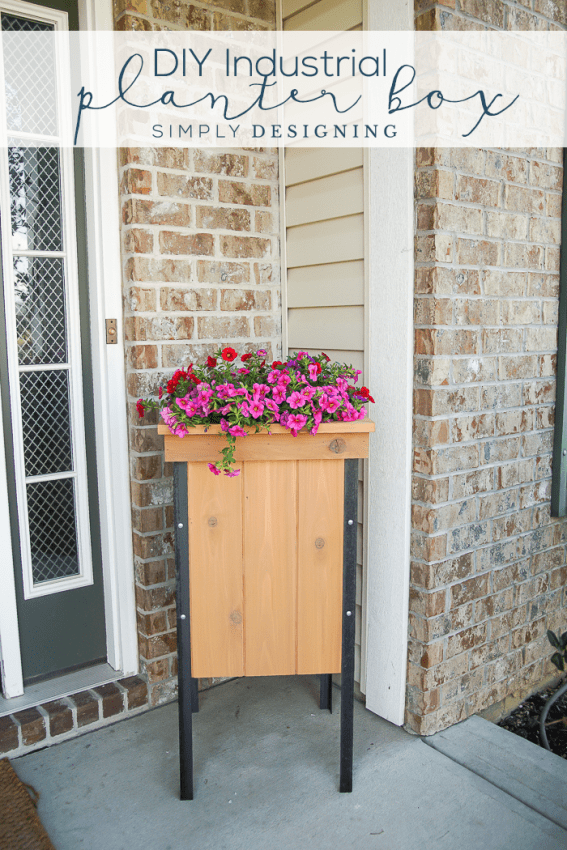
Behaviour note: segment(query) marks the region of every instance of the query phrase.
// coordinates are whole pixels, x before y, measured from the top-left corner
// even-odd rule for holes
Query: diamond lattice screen
[[[26,257],[16,256],[14,260],[14,274],[17,334],[18,338],[18,357],[20,365],[59,363],[65,363],[67,357],[64,275],[64,267],[62,258],[44,257]]]
[[[53,25],[29,20],[12,15],[1,14],[2,31],[6,33],[29,33],[33,38],[3,39],[7,126],[9,131],[19,131],[52,136],[57,134],[57,109],[55,83],[55,59],[53,42],[48,34],[54,30]],[[41,33],[46,33],[46,37],[42,38]]]
[[[17,140],[9,139],[8,161],[9,167],[11,210],[12,242],[13,250],[62,251],[62,244],[60,185],[59,150],[53,147],[44,148],[24,147],[17,146]]]
[[[74,480],[69,478],[27,484],[28,514],[29,518],[33,581],[36,584],[78,574],[79,572],[74,496]]]
[[[68,384],[68,372],[62,370],[25,372],[20,375],[20,388],[22,415],[25,469],[26,476],[49,475],[72,471],[71,433]]]

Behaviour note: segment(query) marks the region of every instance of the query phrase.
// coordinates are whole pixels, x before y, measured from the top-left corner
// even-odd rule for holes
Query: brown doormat
[[[36,807],[39,796],[31,786],[26,786],[19,780],[8,759],[0,759],[0,850],[55,850],[36,812]]]

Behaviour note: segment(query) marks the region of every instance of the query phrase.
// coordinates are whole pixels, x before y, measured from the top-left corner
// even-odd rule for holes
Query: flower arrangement
[[[344,364],[333,363],[325,353],[314,357],[301,350],[284,362],[266,363],[267,352],[261,349],[256,352],[239,355],[235,349],[227,346],[208,357],[206,365],[197,365],[178,370],[168,382],[164,391],[160,386],[158,399],[140,399],[137,403],[138,416],[143,417],[146,410],[157,409],[173,435],[185,437],[190,426],[219,424],[226,437],[227,444],[221,451],[222,459],[208,466],[216,476],[222,472],[231,477],[240,474],[234,466],[235,437],[247,437],[247,428],[266,429],[276,423],[286,428],[295,436],[303,429],[315,435],[322,422],[336,421],[351,422],[365,417],[364,405],[374,401],[367,388],[356,386],[360,372]]]

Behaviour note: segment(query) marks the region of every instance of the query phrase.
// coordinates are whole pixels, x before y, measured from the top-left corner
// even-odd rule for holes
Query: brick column
[[[155,394],[177,368],[204,360],[226,342],[243,352],[266,348],[269,358],[279,357],[281,349],[281,308],[279,264],[279,198],[278,151],[273,148],[212,150],[208,149],[148,148],[120,150],[120,162],[126,362],[129,413],[136,594],[141,672],[149,681],[151,706],[175,697],[177,666],[173,541],[172,470],[163,460],[161,440],[157,436],[155,415],[139,420],[134,406],[139,397]],[[274,28],[275,3],[252,0],[220,0],[206,3],[166,2],[159,0],[118,1],[116,29],[150,30],[248,30]]]
[[[557,672],[550,662],[546,628],[564,630],[567,602],[564,585],[567,578],[567,523],[551,519],[549,506],[555,382],[562,161],[561,149],[483,150],[421,149],[416,152],[416,261],[413,522],[408,677],[407,722],[417,733],[430,734],[491,706],[493,718],[501,715]],[[424,3],[417,3],[417,29],[558,29],[567,22],[565,4],[536,1],[530,11],[510,2],[455,0],[424,10]]]

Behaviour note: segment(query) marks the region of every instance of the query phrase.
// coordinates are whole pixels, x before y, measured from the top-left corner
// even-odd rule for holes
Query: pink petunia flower
[[[237,469],[233,470],[225,470],[225,475],[229,477],[235,477],[239,475],[240,473],[240,469]]]
[[[286,399],[289,405],[292,409],[296,409],[301,407],[305,404],[305,400],[303,394],[297,391],[293,391],[290,396]]]
[[[267,385],[263,384],[254,383],[253,388],[253,398],[256,400],[263,400],[270,390],[270,389]]]
[[[249,415],[256,419],[260,417],[264,410],[264,405],[261,401],[257,400],[252,400],[249,405]]]
[[[216,475],[220,475],[220,470],[212,463],[208,463],[208,467],[210,471],[214,473]]]
[[[307,416],[300,414],[291,414],[287,420],[286,427],[290,429],[293,436],[297,436],[298,431],[306,424],[307,420]]]
[[[234,436],[241,436],[245,437],[247,436],[247,432],[240,426],[236,425],[229,427],[229,433]]]
[[[284,402],[286,398],[285,388],[277,386],[273,388],[272,395],[273,399],[278,405]]]
[[[309,376],[312,381],[316,381],[317,379],[318,373],[321,371],[319,366],[319,371],[317,368],[317,364],[309,364],[307,368],[308,368]]]

